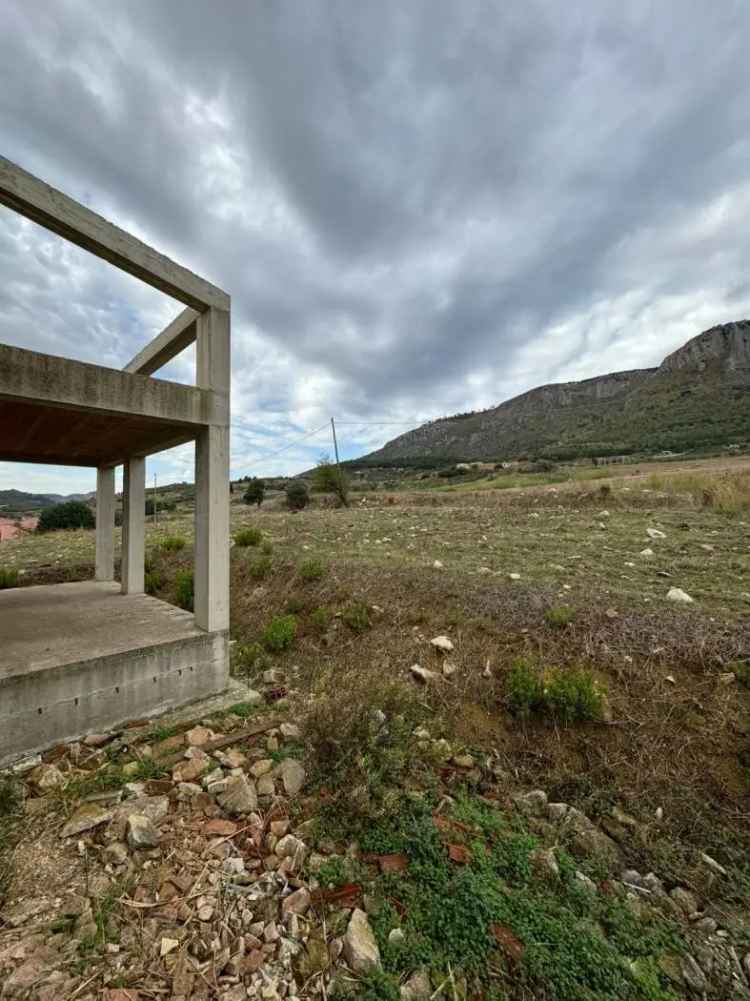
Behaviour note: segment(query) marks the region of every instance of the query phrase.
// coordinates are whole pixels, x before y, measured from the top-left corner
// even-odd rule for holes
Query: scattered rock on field
[[[665,539],[667,534],[660,530],[653,528],[649,527],[645,530],[650,539]]]
[[[287,758],[281,763],[279,771],[281,779],[287,796],[292,797],[296,796],[301,790],[304,784],[306,777],[306,773],[304,767],[295,758]]]
[[[671,587],[667,594],[667,599],[673,602],[686,604],[694,602],[694,599],[682,589],[677,587]]]
[[[200,725],[193,728],[186,733],[186,739],[189,746],[202,747],[214,737],[214,733],[206,727]]]
[[[95,803],[85,803],[77,809],[62,829],[61,834],[62,838],[76,836],[111,820],[114,814],[113,810],[103,808]]]
[[[441,652],[449,652],[454,649],[454,645],[448,636],[443,635],[439,635],[430,640],[430,644],[437,650]]]
[[[423,668],[418,664],[414,664],[410,667],[410,671],[413,677],[418,681],[424,684],[437,680],[439,676],[436,672]]]
[[[360,908],[354,908],[343,941],[343,952],[347,963],[352,971],[359,974],[366,974],[380,967],[380,953],[366,914]]]
[[[132,850],[147,850],[157,847],[160,841],[160,834],[151,820],[145,815],[136,813],[129,816],[127,822],[127,841]]]
[[[236,815],[247,814],[257,809],[257,797],[255,785],[243,775],[229,776],[226,782],[226,789],[218,794],[217,799],[222,808],[228,813]]]

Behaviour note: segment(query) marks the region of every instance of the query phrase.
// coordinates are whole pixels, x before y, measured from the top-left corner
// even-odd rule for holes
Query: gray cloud
[[[253,4],[99,3],[25,4],[9,0],[0,47],[0,128],[4,153],[229,290],[233,297],[235,414],[233,470],[301,468],[322,443],[258,463],[258,458],[327,418],[412,420],[495,403],[535,384],[652,363],[705,326],[747,314],[750,302],[746,271],[750,239],[748,92],[750,69],[743,46],[750,20],[745,3],[607,2],[561,7],[540,2],[377,2],[269,0]],[[177,310],[169,301],[3,211],[0,215],[0,339],[121,365]],[[369,427],[346,441],[351,450],[381,443],[394,429]],[[168,476],[188,471],[190,456],[183,450],[160,466]],[[181,361],[168,374],[185,379],[189,366]]]

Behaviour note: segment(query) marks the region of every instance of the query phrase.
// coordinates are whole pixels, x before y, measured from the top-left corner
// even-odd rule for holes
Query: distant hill
[[[351,463],[356,466],[435,465],[444,461],[503,460],[530,458],[569,459],[643,452],[680,451],[750,442],[750,321],[742,320],[708,329],[665,358],[658,368],[619,372],[576,382],[548,385],[533,389],[489,410],[436,420],[390,440],[384,447]]]
[[[0,490],[0,515],[6,515],[13,513],[22,513],[39,510],[67,500],[87,500],[89,495],[81,494],[62,495],[56,494],[35,494],[13,489]]]

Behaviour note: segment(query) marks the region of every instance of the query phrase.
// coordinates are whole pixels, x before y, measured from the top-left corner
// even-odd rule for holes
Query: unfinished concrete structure
[[[0,764],[25,752],[223,690],[228,680],[229,540],[230,296],[7,160],[0,157],[0,203],[181,301],[188,307],[121,371],[0,344],[0,460],[88,466],[97,468],[96,572],[92,582],[12,589],[0,592]],[[145,456],[191,440],[195,442],[195,541],[194,616],[144,594],[145,520]],[[196,386],[189,386],[152,378],[153,373],[195,340],[196,344]],[[115,466],[124,466],[121,583],[115,585]]]

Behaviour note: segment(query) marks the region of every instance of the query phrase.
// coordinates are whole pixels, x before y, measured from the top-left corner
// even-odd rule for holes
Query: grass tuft
[[[264,648],[270,652],[278,653],[290,647],[294,640],[297,630],[297,621],[294,615],[284,615],[272,619],[262,633],[261,642]]]
[[[262,533],[258,528],[249,527],[239,530],[234,536],[235,545],[239,547],[254,547],[259,545],[262,540]]]
[[[592,674],[584,669],[570,670],[549,670],[543,673],[525,660],[519,659],[513,665],[507,679],[506,702],[511,713],[521,718],[527,718],[534,714],[551,717],[565,723],[602,720],[604,713],[605,693],[598,685]]]

